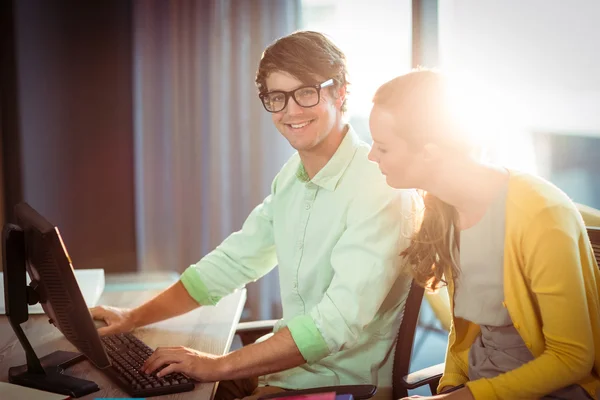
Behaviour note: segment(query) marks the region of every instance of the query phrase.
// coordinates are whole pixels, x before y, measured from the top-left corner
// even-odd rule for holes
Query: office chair
[[[421,370],[404,376],[401,380],[401,385],[406,389],[414,389],[425,385],[429,385],[432,394],[437,394],[437,386],[444,370],[444,362]],[[590,240],[595,258],[599,268],[600,268],[600,226],[589,226],[586,228]],[[395,396],[396,399],[400,397]]]
[[[600,269],[600,226],[596,227],[587,227],[587,231],[592,247],[596,261]]]
[[[600,210],[594,208],[580,203],[575,203],[576,207],[582,216],[586,227],[600,227]]]

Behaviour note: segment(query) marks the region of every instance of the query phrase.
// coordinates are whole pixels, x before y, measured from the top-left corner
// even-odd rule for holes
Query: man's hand
[[[228,379],[241,379],[256,376],[260,376],[296,367],[306,362],[299,351],[288,328],[283,328],[270,338],[260,343],[252,344],[222,356],[204,353],[193,349],[182,347],[167,347],[159,348],[149,357],[141,368],[141,372],[152,373],[166,365],[166,367],[158,372],[159,377],[172,372],[180,372],[191,378],[200,382],[213,382]]]
[[[223,369],[222,357],[208,354],[192,349],[184,347],[159,347],[146,361],[142,367],[142,371],[149,374],[166,365],[166,367],[158,372],[157,376],[161,377],[173,372],[179,372],[199,382],[213,382],[222,380],[227,378],[226,373]]]
[[[106,306],[98,306],[90,309],[90,312],[94,320],[102,320],[108,325],[98,329],[98,335],[105,335],[129,332],[136,328],[132,315],[132,313],[130,309],[119,308]]]
[[[188,293],[181,281],[178,281],[150,300],[133,309],[120,308],[105,306],[100,306],[89,309],[93,318],[97,320],[102,320],[109,326],[98,329],[99,335],[104,335],[129,332],[136,328],[140,327],[181,315],[199,307],[199,305]]]

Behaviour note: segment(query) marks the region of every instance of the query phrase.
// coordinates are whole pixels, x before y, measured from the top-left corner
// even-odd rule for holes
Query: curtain
[[[254,81],[255,74],[263,49],[273,41],[298,29],[300,0],[172,0],[139,0],[134,2],[134,73],[136,225],[138,268],[143,271],[171,270],[180,272],[217,246],[227,236],[240,228],[247,215],[269,192],[272,179],[293,151],[274,128],[269,114],[261,107]],[[244,319],[272,318],[278,302],[278,279],[275,271],[257,283],[249,285],[247,307]]]

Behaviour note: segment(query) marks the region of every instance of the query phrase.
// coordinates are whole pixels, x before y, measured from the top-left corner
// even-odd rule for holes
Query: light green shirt
[[[406,274],[401,274],[399,253],[407,246],[413,227],[415,192],[390,188],[375,164],[368,160],[369,146],[358,138],[351,127],[330,161],[310,181],[297,153],[286,163],[273,181],[271,194],[251,212],[240,231],[234,233],[213,251],[183,273],[181,280],[191,296],[201,304],[214,304],[222,297],[263,276],[278,264],[283,315],[275,330],[287,325],[297,346],[307,363],[299,367],[262,377],[260,383],[289,388],[302,388],[333,385],[367,383],[391,387],[392,351],[410,281]]]

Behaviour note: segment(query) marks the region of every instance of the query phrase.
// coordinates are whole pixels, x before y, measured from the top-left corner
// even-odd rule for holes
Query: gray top
[[[471,347],[469,353],[469,380],[476,380],[482,378],[493,378],[505,372],[513,370],[534,359],[532,355],[514,326],[493,327],[482,325],[480,334]],[[540,399],[547,400],[587,400],[592,399],[580,385],[572,384],[544,396]]]
[[[459,263],[461,272],[455,282],[456,287],[454,300],[455,306],[455,316],[465,319],[479,325],[498,326],[512,325],[509,315],[503,304],[504,296],[504,281],[503,276],[506,192],[506,186],[492,203],[481,220],[474,226],[460,233],[460,248]]]

